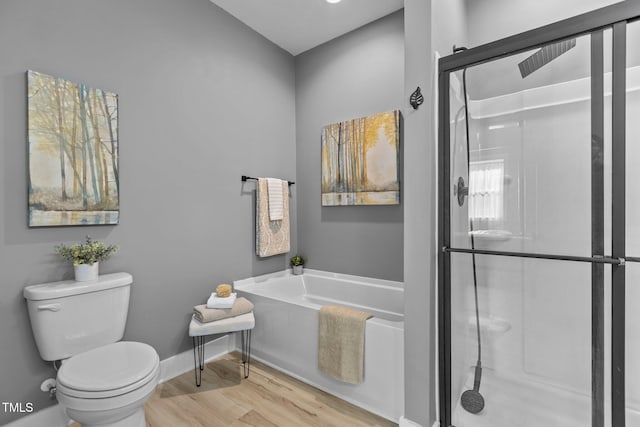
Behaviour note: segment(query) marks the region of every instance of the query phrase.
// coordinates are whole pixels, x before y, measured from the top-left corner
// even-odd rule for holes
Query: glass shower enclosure
[[[438,288],[439,414],[441,427],[633,427],[640,426],[640,20],[640,2],[627,1],[439,59],[439,257]]]

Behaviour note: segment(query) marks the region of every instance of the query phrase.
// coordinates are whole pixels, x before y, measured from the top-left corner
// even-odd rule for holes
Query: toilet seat
[[[89,399],[101,399],[113,397],[129,393],[144,386],[157,377],[159,366],[159,358],[154,348],[144,343],[134,342],[116,342],[73,356],[64,363],[58,372],[57,379],[57,386],[58,392],[70,397]]]

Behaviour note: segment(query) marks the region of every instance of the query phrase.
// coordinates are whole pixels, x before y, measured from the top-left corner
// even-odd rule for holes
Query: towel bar
[[[241,181],[244,182],[245,182],[248,180],[256,180],[256,182],[258,178],[248,176],[244,175],[241,176]],[[295,182],[291,181],[287,181],[288,185],[290,186],[295,184]]]

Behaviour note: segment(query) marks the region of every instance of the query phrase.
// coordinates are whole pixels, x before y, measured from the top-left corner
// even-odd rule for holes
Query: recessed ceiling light
[[[334,4],[338,3],[342,0],[325,0],[327,3]]]

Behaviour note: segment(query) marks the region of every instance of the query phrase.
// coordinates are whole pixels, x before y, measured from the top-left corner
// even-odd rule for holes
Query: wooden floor
[[[145,407],[148,427],[240,427],[255,426],[274,427],[335,426],[339,427],[374,426],[398,426],[391,422],[299,381],[252,359],[249,379],[242,378],[242,366],[239,353],[232,353],[208,363],[203,372],[201,388],[195,387],[193,370],[158,386],[154,395],[150,398]]]

